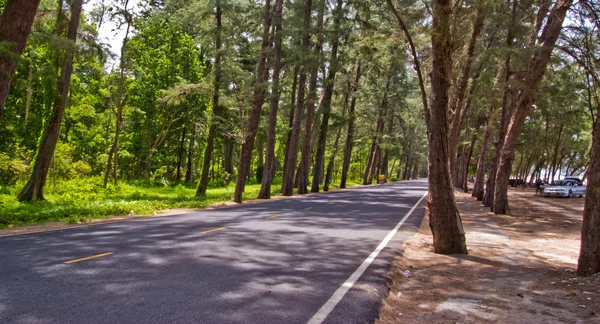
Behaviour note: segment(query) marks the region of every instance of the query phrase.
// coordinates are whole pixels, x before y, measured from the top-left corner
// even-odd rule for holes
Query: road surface
[[[401,252],[402,241],[414,233],[422,219],[427,180],[409,181],[197,212],[174,216],[149,218],[0,238],[0,323],[320,323],[371,323],[377,315],[378,302],[387,291],[384,275],[389,269],[393,256]],[[373,261],[378,248],[383,249]]]

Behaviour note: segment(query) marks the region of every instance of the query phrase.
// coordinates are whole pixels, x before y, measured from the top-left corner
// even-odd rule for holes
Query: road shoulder
[[[543,323],[561,323],[566,322],[597,323],[600,315],[600,276],[579,279],[575,274],[576,257],[579,246],[578,232],[581,227],[581,212],[583,200],[552,200],[534,196],[534,191],[521,189],[511,191],[509,195],[513,216],[494,216],[468,194],[457,192],[457,201],[467,235],[469,256],[446,256],[433,254],[428,217],[424,218],[418,232],[406,243],[404,252],[393,261],[392,271],[388,275],[391,280],[389,293],[382,303],[378,323],[423,323],[488,322],[515,323],[520,322]],[[412,273],[408,279],[404,274],[405,269]]]

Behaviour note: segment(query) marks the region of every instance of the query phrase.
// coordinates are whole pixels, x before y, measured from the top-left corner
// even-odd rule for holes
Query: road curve
[[[422,199],[427,191],[427,180],[415,180],[307,196],[159,218],[151,218],[0,238],[0,323],[308,323],[357,323],[372,322],[377,314],[378,301],[387,291],[383,274],[387,272],[394,255],[400,252],[402,242],[413,234],[423,217]],[[392,239],[371,263],[364,264],[387,236]],[[350,289],[340,297],[340,285]],[[392,231],[403,221],[397,233]],[[364,271],[358,274],[361,263]]]

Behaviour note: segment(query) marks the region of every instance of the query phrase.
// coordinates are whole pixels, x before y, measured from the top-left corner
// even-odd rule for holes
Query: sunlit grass
[[[66,181],[58,181],[55,187],[51,182],[46,186],[45,193],[46,201],[27,202],[21,203],[15,198],[23,184],[7,188],[0,188],[0,228],[5,228],[10,225],[19,226],[57,222],[75,223],[88,221],[94,219],[127,214],[131,211],[138,215],[151,214],[162,210],[176,208],[203,208],[213,204],[232,201],[235,183],[230,183],[226,186],[208,188],[206,197],[195,197],[196,188],[194,184],[160,184],[145,182],[121,182],[118,187],[110,185],[104,188],[100,177]],[[246,187],[243,197],[244,200],[256,198],[260,190],[260,183],[249,183]],[[280,183],[276,183],[272,187],[271,196],[279,195]],[[339,188],[337,184],[330,184],[331,189]],[[348,186],[356,185],[356,182],[349,182]]]

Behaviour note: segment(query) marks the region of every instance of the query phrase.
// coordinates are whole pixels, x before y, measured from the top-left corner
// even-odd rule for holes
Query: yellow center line
[[[201,234],[205,234],[218,231],[224,230],[227,228],[225,227],[222,227],[213,229],[210,230],[202,231]]]
[[[335,203],[334,202],[330,202],[327,204],[331,205]]]
[[[104,253],[90,256],[82,258],[72,260],[64,262],[64,264],[70,264],[78,262],[102,257],[114,254],[114,252],[106,252],[108,253]]]
[[[310,210],[314,207],[308,207],[303,210]]]
[[[272,219],[277,218],[281,215],[271,215],[273,216],[268,216],[267,219]]]

